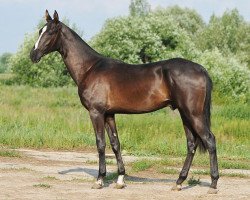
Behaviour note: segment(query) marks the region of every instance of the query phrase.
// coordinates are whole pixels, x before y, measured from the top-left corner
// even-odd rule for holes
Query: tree
[[[27,84],[33,86],[40,86],[44,87],[55,86],[60,86],[67,85],[73,82],[69,75],[69,74],[65,66],[59,53],[55,52],[47,55],[43,57],[43,58],[39,63],[35,64],[32,63],[29,57],[30,51],[35,43],[38,37],[38,33],[37,29],[39,29],[43,26],[44,22],[40,21],[35,32],[31,34],[26,35],[23,43],[16,54],[14,54],[10,60],[11,69],[15,76],[14,78],[14,82],[20,84]],[[79,30],[74,24],[70,25],[75,31],[79,32]],[[63,19],[64,23],[69,25],[69,21],[67,19]],[[82,32],[79,33],[82,34]]]
[[[235,10],[227,11],[220,17],[213,15],[211,17],[209,23],[205,29],[198,35],[197,43],[198,47],[202,50],[212,50],[217,47],[224,55],[236,54],[239,59],[243,62],[247,62],[250,69],[250,24],[243,19],[240,15],[237,9],[233,9]]]
[[[120,17],[107,20],[102,29],[91,41],[91,45],[98,51],[106,56],[122,60],[129,63],[137,63],[158,61],[176,57],[180,57],[192,60],[203,65],[209,72],[214,83],[214,89],[221,96],[226,96],[232,99],[246,102],[249,91],[249,80],[250,73],[246,66],[246,64],[239,56],[238,52],[244,52],[239,50],[244,46],[249,46],[249,43],[244,37],[243,44],[240,44],[240,39],[233,34],[239,35],[243,34],[245,38],[249,38],[246,34],[238,30],[239,26],[234,26],[230,27],[230,18],[236,18],[234,24],[238,23],[243,24],[241,17],[237,20],[237,12],[232,16],[231,15],[223,18],[223,26],[218,27],[216,23],[212,22],[206,26],[201,17],[193,10],[187,9],[183,9],[175,5],[174,7],[162,8],[152,11],[145,16],[135,16]],[[211,24],[215,24],[218,29],[214,28],[210,31]],[[225,52],[224,47],[231,50]],[[225,28],[231,31],[224,31]],[[222,39],[225,34],[225,41]],[[236,52],[234,55],[232,52]]]
[[[9,61],[12,54],[10,53],[3,53],[0,57],[0,73],[3,73],[9,70]]]
[[[143,16],[147,15],[150,11],[150,4],[146,1],[148,0],[131,0],[130,6],[129,7],[130,15],[134,17],[137,16]]]
[[[194,41],[195,35],[204,25],[202,18],[193,10],[185,9],[185,10],[175,6],[167,9],[160,9],[150,12],[147,16],[139,17],[141,16],[135,17],[131,16],[125,17],[120,17],[107,20],[100,33],[99,33],[92,39],[91,44],[95,49],[107,56],[123,60],[123,61],[131,63],[140,63],[150,61],[156,61],[177,56],[191,59],[195,57],[198,52],[196,50]]]

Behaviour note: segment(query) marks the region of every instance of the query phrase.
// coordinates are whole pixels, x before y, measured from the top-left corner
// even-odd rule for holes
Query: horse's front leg
[[[94,110],[90,110],[90,117],[93,124],[94,129],[96,137],[96,143],[99,156],[99,171],[97,180],[92,187],[94,189],[101,189],[104,185],[104,178],[106,175],[106,170],[105,153],[105,149],[106,145],[105,140],[104,121],[104,114],[101,113],[95,109]]]
[[[120,144],[118,136],[118,134],[116,126],[115,119],[114,115],[108,115],[110,116],[106,116],[105,120],[106,124],[106,128],[110,141],[110,143],[112,147],[112,149],[116,157],[118,168],[118,179],[115,188],[120,189],[121,189],[125,187],[124,178],[125,172],[125,168],[123,162],[121,153]]]

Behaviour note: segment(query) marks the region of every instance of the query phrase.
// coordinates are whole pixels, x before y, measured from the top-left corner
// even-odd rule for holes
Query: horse
[[[92,122],[95,134],[97,149],[99,157],[99,170],[97,179],[91,188],[98,189],[104,187],[104,179],[106,175],[105,150],[105,129],[107,133],[114,153],[117,161],[118,171],[118,178],[116,184],[116,188],[120,189],[125,187],[124,177],[125,173],[125,169],[121,153],[115,118],[115,114],[136,114],[152,112],[168,106],[179,111],[183,124],[187,141],[187,153],[186,158],[178,179],[172,189],[177,191],[181,190],[183,181],[187,178],[190,167],[197,148],[198,146],[202,152],[209,151],[211,183],[208,193],[217,193],[217,182],[219,178],[215,136],[210,129],[210,108],[211,102],[212,82],[207,72],[201,65],[185,59],[177,58],[150,63],[134,65],[106,57],[98,53],[82,40],[80,36],[60,21],[57,11],[54,11],[53,20],[46,9],[45,16],[47,22],[39,32],[39,38],[31,50],[30,54],[30,58],[33,63],[37,63],[45,55],[55,51],[59,52],[70,74],[78,88],[78,93],[82,104],[88,111]]]

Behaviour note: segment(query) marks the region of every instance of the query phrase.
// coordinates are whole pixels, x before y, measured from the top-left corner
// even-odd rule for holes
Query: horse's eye
[[[41,34],[42,30],[41,28],[39,31],[39,36]]]

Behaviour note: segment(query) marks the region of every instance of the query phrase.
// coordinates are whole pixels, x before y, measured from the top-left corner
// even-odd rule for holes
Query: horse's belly
[[[132,92],[126,94],[122,93],[116,94],[118,95],[113,95],[112,100],[111,98],[109,106],[110,110],[112,110],[123,113],[137,113],[150,112],[161,108],[166,106],[168,103],[170,99],[167,90],[158,90],[160,89],[152,91],[148,90],[142,91],[130,91]]]

